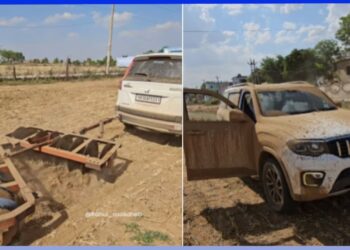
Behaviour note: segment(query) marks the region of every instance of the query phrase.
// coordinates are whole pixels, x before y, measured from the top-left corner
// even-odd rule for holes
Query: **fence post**
[[[69,77],[69,67],[70,59],[68,58],[67,57],[66,62],[65,77],[66,81],[68,81]]]
[[[14,64],[13,67],[13,79],[16,80],[17,80],[16,73],[16,69]]]

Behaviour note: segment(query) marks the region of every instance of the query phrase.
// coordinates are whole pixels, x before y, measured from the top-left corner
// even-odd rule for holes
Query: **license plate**
[[[150,103],[159,104],[161,103],[161,97],[158,96],[144,95],[137,94],[135,98],[136,101],[141,102],[146,102]]]

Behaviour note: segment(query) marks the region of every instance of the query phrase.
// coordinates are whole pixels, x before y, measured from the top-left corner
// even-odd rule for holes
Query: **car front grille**
[[[332,188],[331,193],[332,193],[344,190],[350,188],[350,168],[343,170],[339,175],[336,180]]]
[[[346,138],[335,139],[328,142],[329,153],[335,155],[339,157],[344,158],[350,157],[350,137],[346,137]]]

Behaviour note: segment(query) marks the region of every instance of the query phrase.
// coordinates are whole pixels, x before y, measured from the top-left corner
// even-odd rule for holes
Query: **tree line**
[[[256,82],[256,81],[263,82],[278,83],[282,82],[299,80],[303,80],[311,82],[316,82],[318,78],[322,77],[327,80],[330,80],[334,78],[335,63],[338,59],[350,52],[350,14],[340,18],[340,26],[335,35],[335,39],[325,39],[317,43],[315,47],[306,49],[293,49],[287,56],[278,55],[274,57],[265,57],[261,62],[260,66],[253,71],[249,77],[249,81]]]
[[[9,50],[0,50],[0,64],[2,64],[24,63],[24,62],[36,64],[62,64],[67,62],[70,64],[80,66],[78,65],[93,66],[101,66],[106,65],[107,57],[107,56],[101,59],[96,59],[96,60],[89,58],[88,58],[84,60],[76,60],[78,59],[73,60],[69,58],[65,59],[65,60],[57,58],[50,60],[46,57],[41,59],[37,58],[26,60],[25,61],[25,57],[22,52],[20,52]],[[117,61],[112,56],[110,60],[110,65],[112,66],[116,66]]]
[[[67,62],[70,64],[77,65],[77,66],[81,65],[92,66],[101,66],[106,65],[107,60],[107,56],[103,57],[102,59],[98,59],[94,60],[90,58],[88,58],[84,60],[73,60],[69,58],[65,59],[65,60],[57,58],[54,58],[54,59],[50,61],[47,57],[41,59],[37,58],[26,60],[25,61],[25,57],[22,52],[19,52],[11,50],[0,50],[0,64],[6,64],[21,63],[26,62],[36,64],[62,64]],[[112,56],[110,59],[110,66],[116,66],[117,62]],[[169,46],[164,46],[157,52],[164,52],[168,47]],[[155,53],[155,51],[151,50],[147,50],[149,51],[144,52],[144,54]]]

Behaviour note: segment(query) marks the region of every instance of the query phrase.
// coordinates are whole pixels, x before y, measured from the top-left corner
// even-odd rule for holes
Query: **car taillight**
[[[122,89],[122,85],[124,80],[128,75],[134,63],[134,60],[132,60],[132,61],[126,70],[123,77],[120,82],[119,84],[119,88],[120,90]]]

